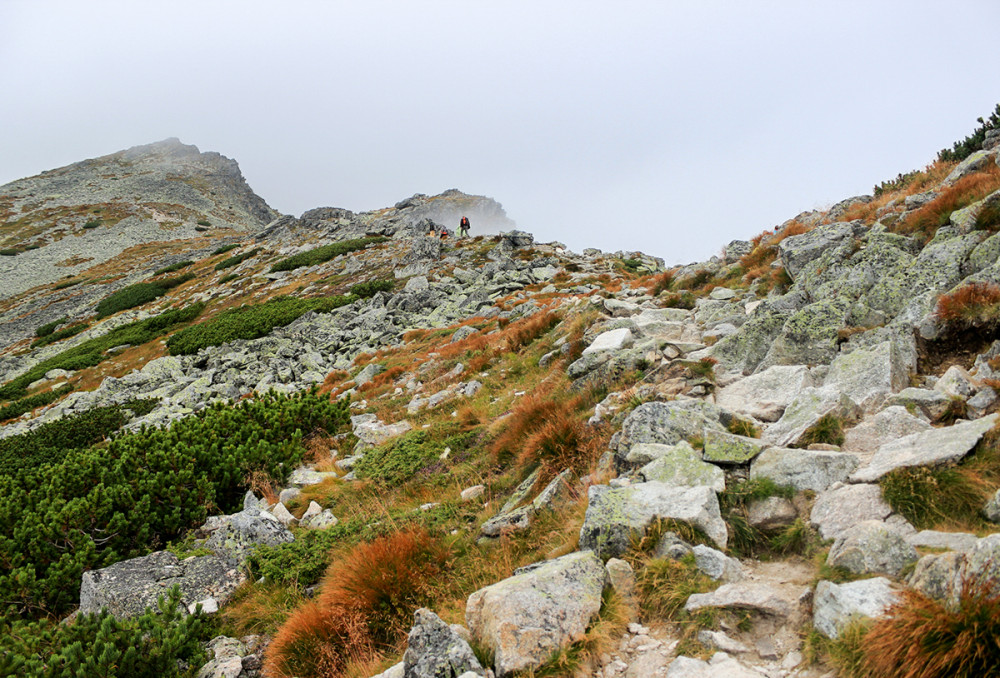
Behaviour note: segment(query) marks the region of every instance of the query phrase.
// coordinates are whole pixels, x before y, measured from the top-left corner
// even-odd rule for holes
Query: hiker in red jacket
[[[466,216],[462,216],[460,222],[458,233],[458,237],[468,237],[469,233],[470,221]]]

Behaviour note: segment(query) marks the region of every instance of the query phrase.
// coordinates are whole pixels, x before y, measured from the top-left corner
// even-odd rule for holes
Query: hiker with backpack
[[[470,223],[469,218],[463,215],[461,218],[459,227],[458,232],[458,237],[469,237],[469,231]]]

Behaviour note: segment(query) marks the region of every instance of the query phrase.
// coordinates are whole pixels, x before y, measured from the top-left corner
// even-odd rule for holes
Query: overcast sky
[[[279,211],[297,215],[316,206],[337,206],[359,211],[388,206],[416,192],[432,194],[451,188],[495,197],[518,224],[541,240],[560,240],[574,249],[641,250],[677,264],[708,258],[733,238],[748,238],[799,213],[870,191],[874,183],[930,163],[938,150],[971,132],[1000,99],[1000,59],[996,39],[1000,2],[877,2],[544,1],[224,2],[63,2],[0,0],[0,184],[74,162],[172,136],[236,159],[252,188]]]

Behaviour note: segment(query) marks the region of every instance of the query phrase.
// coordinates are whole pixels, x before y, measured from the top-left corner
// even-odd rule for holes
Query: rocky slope
[[[30,524],[47,538],[41,544],[25,529],[7,533],[0,590],[11,614],[62,616],[75,609],[133,619],[176,583],[179,610],[208,613],[206,628],[183,637],[208,642],[209,656],[178,641],[176,672],[202,676],[317,675],[444,676],[823,676],[842,670],[836,649],[859,633],[853,620],[903,614],[915,591],[953,611],[966,580],[995,591],[1000,559],[1000,434],[996,428],[1000,361],[1000,151],[988,148],[957,164],[937,163],[880,195],[849,199],[824,212],[805,213],[754,239],[729,243],[722,257],[666,271],[661,260],[638,253],[572,252],[513,229],[497,202],[452,191],[360,215],[331,207],[272,219],[265,205],[246,198],[240,219],[153,247],[137,247],[79,272],[71,285],[39,284],[6,300],[0,333],[0,395],[7,403],[0,438],[5,488],[16,497],[0,507],[6,525]],[[30,673],[73,658],[41,640],[4,647],[0,667]],[[170,142],[107,157],[143,166],[149,154],[195,167],[236,165]],[[463,214],[504,234],[460,240],[426,237],[429,224]],[[128,458],[100,493],[51,480]],[[70,451],[85,416],[122,411],[120,423]],[[110,548],[131,522],[146,542]],[[135,289],[179,273],[147,302]],[[74,204],[98,204],[93,196],[73,177]],[[46,483],[47,494],[17,493],[29,483]],[[62,541],[74,544],[73,559],[51,550]],[[62,582],[71,594],[57,595],[42,582]],[[108,314],[107,299],[128,291]]]

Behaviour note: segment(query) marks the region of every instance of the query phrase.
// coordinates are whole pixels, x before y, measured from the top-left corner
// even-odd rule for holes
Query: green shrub
[[[236,266],[257,255],[261,250],[260,248],[256,248],[246,253],[230,257],[221,261],[215,265],[215,270],[218,271]]]
[[[238,274],[233,273],[223,276],[219,279],[217,284],[225,284],[240,277]]]
[[[84,224],[83,228],[88,230],[97,228],[101,224],[101,220],[90,220]]]
[[[54,332],[33,341],[31,345],[33,348],[50,344],[76,335],[90,328],[90,322],[81,322]]]
[[[30,244],[25,247],[25,250],[36,250],[41,248],[41,246],[36,244]]]
[[[281,260],[272,266],[271,272],[289,271],[300,267],[317,265],[340,255],[363,249],[369,245],[384,242],[387,238],[380,236],[341,241],[300,253]]]
[[[82,279],[76,279],[72,280],[68,280],[57,284],[54,287],[55,290],[60,290],[68,288],[79,284],[85,281]]]
[[[42,338],[51,335],[57,327],[66,322],[69,319],[65,316],[61,318],[45,324],[37,328],[35,332],[36,337]]]
[[[83,449],[103,441],[134,417],[146,415],[155,408],[158,400],[134,400],[121,405],[98,407],[45,424],[25,434],[0,439],[0,474],[15,476],[21,469],[34,468],[43,464],[60,462],[66,454],[73,450]],[[40,396],[33,396],[16,402],[15,404]],[[47,392],[41,396],[50,396]]]
[[[679,293],[674,292],[666,295],[662,302],[664,307],[669,308],[680,308],[689,310],[695,307],[696,298],[692,292],[686,290]]]
[[[227,244],[219,247],[211,253],[212,256],[219,255],[228,252],[240,246],[237,244]]]
[[[323,298],[304,299],[287,297],[279,297],[261,304],[230,309],[207,321],[181,330],[168,340],[167,345],[172,355],[187,355],[196,353],[202,348],[224,344],[239,339],[252,339],[264,336],[275,328],[287,325],[308,311],[327,312],[354,301],[356,296],[335,296]]]
[[[191,260],[185,260],[167,266],[158,270],[153,273],[154,276],[175,272],[193,264],[195,262]]]
[[[175,586],[158,599],[158,608],[133,619],[119,620],[107,612],[79,615],[71,623],[56,623],[50,620],[30,621],[17,620],[0,623],[0,676],[43,676],[47,678],[76,678],[80,676],[119,678],[193,677],[207,658],[200,641],[204,622],[201,614],[189,615],[183,612],[179,588]]]
[[[910,172],[898,174],[895,179],[887,181],[883,181],[873,188],[873,196],[877,198],[885,193],[900,190],[908,186],[911,182],[922,174],[920,171],[915,170]]]
[[[267,582],[285,585],[296,585],[303,587],[314,585],[321,579],[329,564],[332,547],[350,540],[355,540],[357,534],[367,525],[365,520],[344,521],[324,530],[298,530],[295,541],[272,546],[260,546],[252,552],[247,562],[248,573],[255,579],[264,578]]]
[[[350,293],[361,298],[367,298],[373,296],[379,292],[391,292],[395,284],[393,280],[374,280],[357,284],[351,287]]]
[[[444,446],[433,443],[425,431],[415,431],[392,440],[367,452],[356,465],[354,470],[359,478],[370,479],[382,485],[395,486],[405,482],[426,466],[430,464],[442,453]]]
[[[72,391],[73,387],[69,384],[65,384],[57,389],[32,396],[23,398],[0,408],[0,422],[18,417],[27,412],[51,403]],[[4,439],[0,439],[0,450],[3,449]],[[0,457],[2,457],[2,452],[0,452]]]
[[[190,417],[173,422],[168,429],[145,429],[116,437],[101,446],[67,451],[59,462],[23,467],[13,475],[0,474],[0,523],[18,527],[0,540],[0,597],[10,614],[61,614],[77,602],[81,572],[146,553],[153,545],[166,543],[205,520],[208,513],[231,512],[240,508],[249,477],[264,475],[280,483],[304,456],[303,436],[312,431],[338,432],[349,420],[348,402],[331,403],[327,396],[306,392],[288,396],[270,394],[232,406],[216,403]]]
[[[962,161],[976,151],[981,150],[987,131],[1000,128],[1000,104],[999,103],[986,121],[982,117],[976,118],[980,125],[973,133],[962,140],[954,143],[951,149],[942,149],[938,154],[938,159],[942,161]]]
[[[18,249],[7,248],[5,249],[0,249],[0,256],[15,256],[21,253]]]
[[[150,282],[137,283],[126,287],[110,295],[99,302],[96,309],[98,319],[103,318],[118,312],[148,303],[167,293],[172,288],[191,280],[196,276],[189,273],[181,276]]]
[[[205,308],[205,303],[197,303],[182,309],[172,309],[156,316],[122,326],[102,336],[91,339],[41,362],[20,376],[0,387],[0,400],[10,400],[25,395],[27,386],[44,376],[47,371],[54,369],[77,370],[94,366],[102,362],[108,357],[105,353],[108,349],[126,344],[137,346],[145,343],[174,329],[180,325],[196,318]]]
[[[209,220],[205,219],[199,219],[198,221],[197,219],[197,224],[201,226],[207,227],[211,226],[211,222]]]

